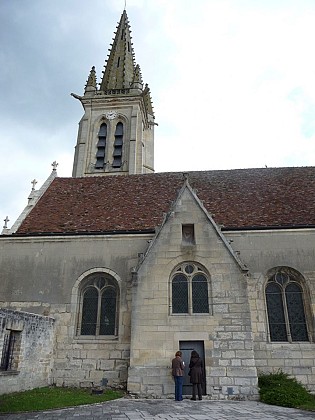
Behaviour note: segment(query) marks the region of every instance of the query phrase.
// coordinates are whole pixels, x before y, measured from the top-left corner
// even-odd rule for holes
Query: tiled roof
[[[164,213],[168,212],[184,182],[183,172],[137,175],[75,178],[56,178],[18,229],[16,234],[87,233],[142,231],[153,230],[162,223]],[[215,221],[226,229],[269,228],[315,226],[315,167],[273,168],[224,170],[188,172],[189,183],[208,211],[212,214]]]

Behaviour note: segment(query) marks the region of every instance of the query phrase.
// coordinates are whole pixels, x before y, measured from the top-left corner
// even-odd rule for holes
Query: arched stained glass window
[[[198,264],[188,262],[190,263],[184,263],[178,266],[171,277],[171,312],[174,314],[194,314],[209,313],[210,312],[209,299],[209,282],[208,277],[204,269]]]
[[[172,282],[172,301],[173,313],[188,313],[188,283],[187,279],[184,275],[180,274],[176,274],[173,279]]]
[[[280,268],[268,281],[265,290],[270,337],[271,341],[287,341],[291,342],[300,341],[309,341],[305,312],[305,307],[303,294],[303,290],[298,277],[293,271],[288,268]]]
[[[119,291],[117,283],[115,279],[105,273],[97,273],[88,277],[84,283],[84,286],[81,291],[81,304],[79,334],[84,335],[117,335],[118,331],[118,299]]]
[[[101,301],[100,331],[100,335],[115,335],[116,304],[117,294],[115,288],[111,287],[106,287],[102,294]]]
[[[289,283],[285,289],[286,302],[288,313],[288,318],[289,322],[292,341],[308,341],[308,336],[305,317],[303,299],[303,293],[302,289],[299,284],[293,283]]]
[[[206,276],[203,274],[195,274],[192,279],[192,303],[193,313],[209,313],[208,289],[208,284]]]
[[[97,316],[98,300],[98,290],[94,287],[87,287],[83,294],[82,320],[81,325],[81,335],[95,335],[96,333]]]
[[[268,316],[269,318],[270,336],[272,341],[286,341],[287,337],[286,332],[286,326],[284,313],[282,301],[282,292],[280,287],[276,284],[268,284],[266,290],[266,296]]]
[[[98,169],[103,169],[105,165],[106,161],[105,159],[106,147],[107,130],[107,126],[105,123],[101,124],[100,129],[98,135],[97,151],[96,156],[96,161],[95,168]]]

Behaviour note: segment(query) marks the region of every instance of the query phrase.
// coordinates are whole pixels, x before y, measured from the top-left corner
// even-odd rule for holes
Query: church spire
[[[84,114],[80,121],[73,165],[73,177],[89,176],[126,175],[154,172],[154,132],[155,120],[150,91],[149,87],[143,83],[140,66],[136,64],[131,37],[131,32],[126,10],[124,10],[119,21],[109,53],[101,81],[98,88],[95,68],[93,66],[89,74],[85,87],[83,96],[72,94],[74,98],[79,99],[84,109]]]
[[[113,89],[128,89],[133,87],[133,83],[135,79],[142,84],[142,80],[139,80],[139,74],[134,74],[139,71],[136,65],[131,35],[130,27],[126,11],[124,10],[117,28],[113,42],[109,51],[110,51],[101,83],[100,88],[101,91],[105,91]]]

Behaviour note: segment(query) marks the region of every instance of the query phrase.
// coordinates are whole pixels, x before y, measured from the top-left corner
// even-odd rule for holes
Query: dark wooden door
[[[188,368],[190,360],[191,353],[193,350],[197,351],[200,357],[202,358],[204,366],[205,368],[204,345],[204,341],[179,341],[179,348],[182,353],[182,358],[185,363],[185,373],[183,385],[183,395],[192,395],[192,386],[190,383],[190,378],[188,375],[189,368]],[[202,383],[202,391],[203,395],[206,395],[206,383]],[[205,371],[204,373],[204,379],[205,377]]]

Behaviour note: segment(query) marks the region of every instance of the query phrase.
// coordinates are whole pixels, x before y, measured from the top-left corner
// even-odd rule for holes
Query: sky
[[[151,91],[157,126],[155,128],[155,172],[291,166],[314,166],[315,156],[315,0],[126,0],[126,9],[131,27],[136,61],[140,65],[144,83],[148,83]],[[82,96],[90,69],[94,65],[100,83],[110,44],[125,4],[123,0],[0,0],[0,144],[1,148],[0,159],[0,224],[8,215],[10,228],[26,205],[34,178],[38,190],[52,171],[52,162],[58,162],[57,176],[71,176],[78,125],[83,113],[80,102],[70,96],[71,92]]]

